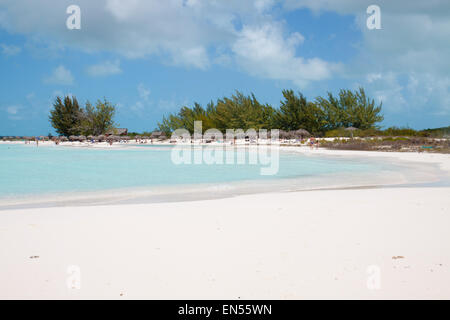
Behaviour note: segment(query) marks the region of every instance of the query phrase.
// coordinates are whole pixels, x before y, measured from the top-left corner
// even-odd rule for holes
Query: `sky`
[[[105,98],[117,106],[116,123],[135,132],[153,131],[163,116],[198,102],[203,105],[238,91],[253,93],[262,102],[279,108],[283,88],[301,92],[311,100],[328,92],[338,93],[341,88],[355,89],[362,86],[375,101],[383,103],[383,127],[396,126],[420,129],[450,125],[450,0],[284,0],[69,0],[0,0],[0,135],[44,135],[55,132],[47,119],[56,96],[73,95],[83,104]],[[366,9],[372,4],[379,5],[381,29],[369,29],[366,22],[373,14]],[[73,22],[66,8],[76,4],[80,9],[80,29],[69,29],[66,21]]]

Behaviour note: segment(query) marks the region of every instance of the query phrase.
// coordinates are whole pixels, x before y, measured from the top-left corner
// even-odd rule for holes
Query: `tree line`
[[[49,120],[58,134],[63,136],[80,135],[99,135],[103,134],[108,130],[114,127],[115,106],[105,99],[103,100],[98,100],[94,107],[88,100],[83,108],[80,106],[76,97],[68,97],[70,96],[61,97],[57,96],[53,104],[53,108],[50,112]]]
[[[283,98],[278,109],[268,104],[264,104],[258,101],[254,94],[246,95],[238,91],[230,97],[219,98],[215,104],[212,100],[205,108],[196,102],[192,108],[185,106],[177,112],[164,117],[158,124],[159,130],[169,134],[179,128],[184,128],[192,133],[194,129],[194,121],[202,121],[202,130],[216,128],[223,132],[227,129],[241,129],[245,130],[252,129],[279,129],[287,131],[304,129],[315,135],[323,135],[325,132],[342,128],[352,127],[363,130],[378,128],[376,124],[384,119],[381,113],[382,103],[376,105],[375,100],[367,97],[363,88],[354,91],[342,89],[337,96],[329,92],[326,97],[317,97],[314,101],[310,101],[301,93],[296,93],[292,90],[282,90]]]
[[[317,97],[314,101],[310,101],[301,93],[296,93],[292,90],[282,90],[283,98],[278,109],[268,104],[259,102],[254,94],[246,95],[238,91],[230,97],[219,98],[216,102],[211,101],[206,107],[202,107],[198,102],[191,107],[183,106],[177,113],[173,113],[163,117],[162,121],[158,123],[158,130],[164,132],[168,137],[175,129],[184,128],[193,134],[195,121],[202,121],[202,131],[215,128],[225,133],[225,129],[268,129],[278,129],[289,131],[304,129],[315,135],[323,135],[327,132],[343,128],[352,127],[363,130],[378,129],[377,124],[384,119],[381,113],[382,103],[376,105],[374,100],[366,96],[364,89],[360,88],[354,91],[342,89],[336,96],[329,92],[326,97]],[[100,135],[114,127],[115,106],[105,98],[96,102],[95,106],[88,101],[82,108],[75,96],[58,97],[53,102],[53,108],[50,112],[49,120],[59,135],[69,136],[74,135]]]

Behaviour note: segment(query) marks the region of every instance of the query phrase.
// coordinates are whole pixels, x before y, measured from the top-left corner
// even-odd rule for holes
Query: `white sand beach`
[[[0,299],[26,298],[39,299],[77,299],[81,298],[132,299],[300,299],[322,298],[353,299],[450,299],[450,187],[429,187],[421,186],[291,192],[247,195],[230,198],[183,202],[23,209],[0,211]],[[389,156],[399,160],[438,164],[449,174],[450,156],[437,154],[356,152],[364,156]],[[315,150],[319,153],[344,154],[348,151]],[[67,282],[74,279],[78,280],[68,287]]]

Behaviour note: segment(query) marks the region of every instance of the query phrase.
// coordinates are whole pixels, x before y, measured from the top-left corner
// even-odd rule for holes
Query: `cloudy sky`
[[[38,135],[53,132],[48,122],[48,112],[56,95],[73,94],[82,102],[105,97],[118,106],[117,123],[134,131],[153,130],[161,116],[197,101],[204,105],[210,101],[233,93],[236,89],[248,93],[253,92],[262,101],[278,107],[282,89],[292,88],[312,99],[329,91],[336,93],[341,88],[356,88],[362,85],[375,100],[383,102],[385,118],[382,126],[409,126],[418,129],[450,125],[450,0],[285,0],[60,0],[0,0],[0,135]],[[373,4],[381,7],[381,30],[369,30],[366,25],[368,6]],[[69,30],[66,25],[68,7],[74,4],[81,8],[81,29]]]

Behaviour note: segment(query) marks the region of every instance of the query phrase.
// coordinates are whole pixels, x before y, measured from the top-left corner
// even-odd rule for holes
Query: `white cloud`
[[[449,76],[450,72],[450,18],[450,0],[435,0],[431,1],[413,0],[379,1],[381,12],[381,22],[382,30],[369,30],[366,26],[367,15],[366,10],[368,6],[375,3],[371,0],[286,0],[284,6],[292,10],[302,8],[308,8],[318,13],[326,11],[332,11],[342,14],[354,15],[356,24],[362,35],[362,40],[359,46],[359,52],[356,58],[346,66],[346,72],[349,77],[355,79],[366,78],[368,88],[372,88],[375,94],[383,98],[386,108],[397,111],[414,109],[418,111],[425,110],[430,113],[440,113],[449,114],[450,86]]]
[[[275,4],[275,0],[255,0],[255,4],[254,2],[255,7],[259,12],[263,12],[269,9]]]
[[[193,47],[195,48],[190,48],[182,50],[173,56],[172,60],[173,64],[178,65],[191,66],[196,68],[206,70],[210,65],[210,63],[208,55],[204,47]]]
[[[22,120],[23,118],[20,112],[23,107],[19,105],[11,105],[9,106],[0,108],[0,110],[4,110],[6,112],[8,120]]]
[[[50,84],[63,85],[72,85],[74,82],[74,78],[70,70],[66,69],[63,65],[59,66],[53,70],[52,74],[46,77],[44,77],[44,83]]]
[[[144,100],[145,101],[149,101],[149,97],[151,92],[150,91],[150,90],[146,88],[144,84],[140,83],[137,88],[140,98]]]
[[[259,27],[251,26],[244,26],[232,48],[238,62],[243,68],[252,74],[275,80],[291,80],[299,86],[304,86],[310,81],[327,79],[331,76],[332,70],[337,67],[329,63],[318,58],[305,59],[300,56],[296,55],[296,48],[304,41],[304,37],[299,33],[296,32],[284,37],[281,25],[277,24],[265,24]]]
[[[88,67],[86,71],[90,76],[97,77],[113,75],[122,73],[122,71],[120,67],[120,62],[119,60],[116,60],[112,61],[105,61],[98,64],[92,65]]]
[[[275,25],[275,18],[270,15],[270,10],[277,2],[273,0],[255,0],[249,1],[233,0],[221,1],[199,0],[136,0],[128,1],[118,0],[78,1],[82,14],[82,31],[68,31],[62,22],[61,12],[65,12],[67,3],[62,1],[42,0],[38,3],[24,0],[2,0],[0,26],[11,32],[26,34],[35,37],[44,38],[49,42],[77,48],[87,52],[106,51],[118,53],[127,58],[143,58],[151,55],[160,57],[163,62],[172,65],[195,68],[205,70],[215,63],[230,65],[230,61],[237,61],[241,66],[251,62],[256,63],[242,41],[251,32],[257,32],[262,20],[268,25]],[[306,61],[294,54],[295,48],[304,40],[299,33],[293,33],[286,38],[281,34],[276,36],[281,39],[267,38],[268,41],[282,41],[278,44],[288,49],[291,57],[285,56],[285,63],[295,62],[295,68],[305,70],[302,76],[287,75],[281,78],[303,83],[323,78],[325,74],[329,75],[328,65],[317,57]],[[280,71],[290,69],[279,61],[275,68],[261,72],[254,72],[255,68],[250,65],[249,69],[253,75],[275,79],[280,78]],[[98,73],[112,68],[96,68],[91,72]],[[40,12],[45,8],[45,19],[35,13]],[[231,48],[236,50],[237,55],[232,55]],[[246,26],[247,30],[241,31],[242,25]],[[267,32],[263,25],[261,32]],[[306,75],[311,70],[311,76]],[[270,59],[264,61],[274,61]]]
[[[380,73],[371,73],[366,76],[366,79],[368,83],[373,83],[373,82],[382,78],[382,74]]]
[[[7,56],[13,56],[18,54],[21,52],[21,48],[17,46],[14,45],[0,44],[0,47],[3,54]]]
[[[144,116],[143,112],[147,106],[148,108],[152,103],[150,100],[150,96],[151,92],[143,83],[139,83],[137,87],[137,91],[139,96],[139,100],[137,100],[134,104],[130,106],[130,110],[138,115]]]
[[[20,107],[18,106],[10,106],[6,107],[6,109],[7,113],[11,115],[15,115],[18,114]]]
[[[106,51],[116,53],[128,58],[158,57],[167,64],[206,70],[215,63],[231,67],[235,63],[252,75],[267,79],[291,81],[301,88],[311,82],[327,79],[338,73],[355,82],[367,81],[366,85],[386,101],[385,106],[389,107],[395,96],[399,96],[395,108],[404,102],[403,107],[419,106],[420,99],[412,100],[414,81],[404,83],[413,73],[417,83],[416,89],[434,87],[433,94],[427,102],[439,104],[441,112],[446,110],[449,93],[450,55],[450,0],[414,0],[378,1],[382,14],[382,30],[367,30],[365,22],[367,17],[366,10],[373,0],[286,0],[280,3],[272,0],[233,0],[221,1],[199,0],[140,0],[124,1],[120,0],[76,1],[82,11],[82,28],[80,32],[67,30],[61,13],[65,12],[68,2],[48,0],[33,1],[21,0],[0,0],[0,27],[12,33],[27,35],[27,39],[38,39],[30,45],[40,50],[44,38],[51,50],[60,53],[66,46],[89,52]],[[302,43],[308,44],[300,32],[287,33],[280,22],[280,11],[301,9],[310,9],[319,14],[325,10],[353,16],[362,36],[359,55],[343,68],[317,57],[306,58],[302,52]],[[95,69],[99,75],[119,71],[121,66],[114,61]],[[65,83],[73,83],[73,76],[68,72],[62,78]],[[382,82],[388,74],[396,80]],[[269,10],[276,5],[277,9],[275,15]],[[41,12],[45,7],[45,18],[36,12]]]

